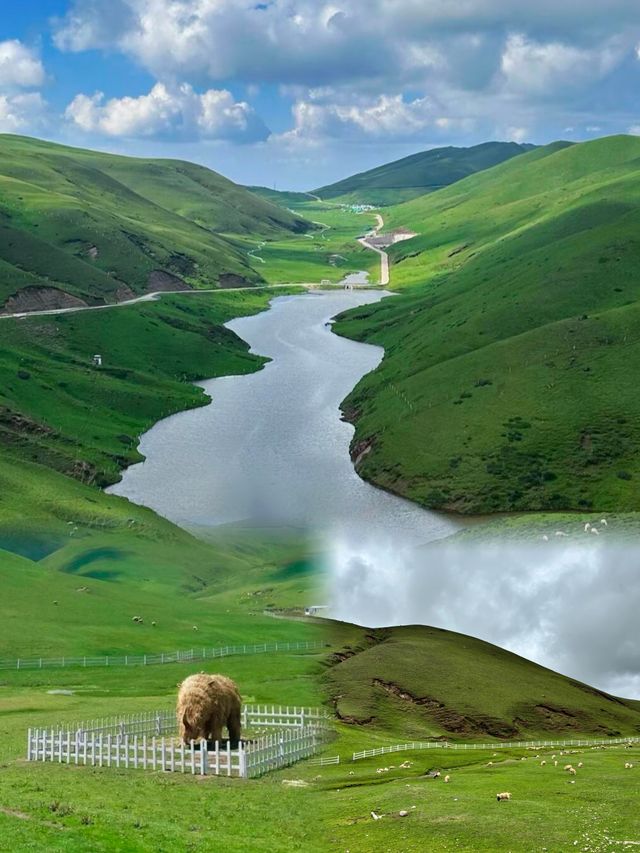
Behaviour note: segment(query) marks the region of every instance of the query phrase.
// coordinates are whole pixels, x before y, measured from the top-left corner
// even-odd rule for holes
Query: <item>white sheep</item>
[[[549,539],[548,535],[544,534],[542,537],[543,541],[549,541]]]
[[[599,530],[595,527],[591,527],[591,533],[597,535],[599,535]]]
[[[444,780],[445,783],[449,783],[450,781],[450,775],[445,775]]]
[[[496,795],[496,798],[498,802],[511,800],[511,796],[512,796],[510,792],[501,792]]]
[[[560,537],[565,537],[569,535],[566,532],[562,531],[556,531],[555,534],[555,536]]]
[[[579,762],[577,766],[578,768],[582,768],[583,766],[583,762]]]
[[[629,762],[625,762],[625,769],[631,769],[633,768],[633,764]]]
[[[576,775],[577,773],[576,769],[572,767],[568,771],[570,775]]]
[[[603,518],[600,520],[600,524],[605,527],[609,526],[608,525],[607,519]]]
[[[192,626],[192,628],[194,631],[198,631],[199,630],[197,626],[193,625],[195,626]]]
[[[591,528],[591,524],[588,522],[586,522],[584,526],[584,532],[588,532]]]
[[[545,766],[546,764],[546,760],[542,760],[540,763],[540,766]]]

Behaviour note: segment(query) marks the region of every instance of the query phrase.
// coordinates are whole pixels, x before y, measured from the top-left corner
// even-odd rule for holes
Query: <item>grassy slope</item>
[[[446,736],[452,739],[530,739],[538,737],[570,737],[578,734],[602,737],[640,733],[640,702],[617,699],[560,675],[484,641],[439,629],[416,626],[368,631],[337,625],[334,643],[341,639],[347,656],[338,656],[327,672],[325,687],[340,717],[359,729],[366,739],[368,728],[394,742]]]
[[[0,444],[2,451],[0,474],[10,458],[24,460],[76,477],[86,483],[101,485],[115,481],[122,467],[140,458],[136,448],[138,436],[164,415],[208,402],[204,392],[191,384],[194,379],[256,371],[264,361],[248,353],[247,345],[222,325],[226,320],[265,309],[272,294],[263,290],[182,296],[165,296],[159,301],[118,309],[61,316],[3,320],[0,353]],[[16,493],[8,501],[0,497],[0,519],[5,505],[21,511]],[[94,352],[103,354],[103,368],[96,370],[90,363]],[[25,477],[20,490],[28,489],[30,477]]]
[[[529,853],[536,849],[617,851],[624,841],[639,841],[640,819],[632,804],[636,795],[640,748],[611,745],[604,748],[405,751],[350,763],[352,751],[433,738],[488,743],[497,735],[511,739],[571,740],[584,736],[604,737],[617,731],[637,736],[640,724],[640,702],[616,700],[498,648],[467,636],[425,627],[407,627],[373,631],[337,623],[332,626],[332,641],[338,650],[324,676],[325,689],[342,715],[361,720],[341,723],[338,741],[327,748],[327,755],[341,755],[341,764],[323,767],[319,783],[325,805],[329,848],[364,853],[374,850],[401,850],[410,853],[426,850]],[[497,805],[496,793],[510,790],[513,801]],[[440,779],[429,779],[425,774],[431,770],[441,770]],[[575,778],[562,769],[570,762],[576,768]],[[632,771],[624,768],[628,760],[636,765]],[[384,818],[372,820],[372,811]]]
[[[309,226],[302,219],[258,197],[204,167],[179,161],[135,159],[70,148],[28,138],[0,135],[0,302],[28,285],[55,287],[92,303],[117,300],[125,286],[136,293],[146,291],[151,271],[166,270],[196,287],[215,287],[225,272],[255,283],[260,277],[241,248],[222,235],[280,236],[306,230]]]
[[[356,442],[374,442],[358,469],[368,479],[426,505],[470,512],[543,509],[627,510],[636,509],[640,413],[635,380],[640,354],[637,265],[640,259],[638,221],[640,140],[632,137],[614,137],[569,147],[560,143],[533,151],[439,192],[389,210],[387,224],[411,226],[420,235],[391,249],[393,284],[410,292],[351,313],[335,328],[352,337],[384,345],[387,354],[380,369],[363,380],[345,404],[357,423]]]
[[[532,146],[508,142],[489,142],[468,148],[438,148],[418,153],[355,175],[314,191],[323,199],[340,199],[354,202],[381,205],[397,204],[451,184],[479,171],[483,170],[530,150]]]

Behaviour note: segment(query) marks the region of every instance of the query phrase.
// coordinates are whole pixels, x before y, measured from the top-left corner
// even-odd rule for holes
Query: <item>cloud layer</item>
[[[75,52],[95,49],[122,52],[161,81],[233,81],[281,86],[293,102],[289,143],[313,139],[410,140],[439,139],[439,132],[523,138],[550,121],[558,126],[594,124],[586,113],[600,102],[610,103],[613,92],[618,97],[618,112],[635,111],[635,92],[620,86],[615,75],[638,65],[637,50],[640,39],[640,16],[635,0],[567,0],[562,4],[549,0],[526,5],[518,0],[464,0],[455,4],[441,0],[327,0],[273,0],[247,5],[233,0],[115,0],[76,0],[66,16],[55,24],[55,42],[61,50]],[[626,125],[638,124],[634,112]]]

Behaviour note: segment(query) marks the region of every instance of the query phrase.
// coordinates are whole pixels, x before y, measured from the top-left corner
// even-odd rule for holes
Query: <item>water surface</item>
[[[425,542],[447,534],[454,528],[453,522],[367,484],[355,473],[348,451],[354,428],[340,419],[339,404],[363,376],[377,366],[384,352],[381,348],[347,340],[332,333],[329,320],[345,309],[381,300],[385,294],[380,291],[333,291],[275,298],[269,311],[232,321],[226,325],[250,344],[252,351],[273,359],[260,371],[250,375],[220,378],[201,383],[213,400],[210,406],[177,414],[157,424],[143,436],[140,447],[147,461],[127,469],[121,482],[109,490],[151,508],[183,526],[213,526],[234,522],[291,525],[360,536],[372,530],[408,542]]]

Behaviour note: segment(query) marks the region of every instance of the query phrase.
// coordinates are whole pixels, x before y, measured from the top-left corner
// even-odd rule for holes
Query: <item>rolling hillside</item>
[[[390,227],[408,226],[419,235],[390,249],[392,285],[407,293],[347,314],[335,328],[346,335],[385,346],[386,356],[380,368],[365,378],[345,402],[346,415],[357,424],[353,452],[363,477],[427,506],[470,512],[552,509],[624,511],[637,509],[640,437],[640,407],[635,382],[640,362],[640,285],[637,274],[640,257],[640,138],[619,136],[573,145],[557,143],[528,153],[435,193],[391,208],[385,218]]]
[[[547,669],[491,644],[468,636],[430,627],[414,626],[370,630],[334,623],[333,646],[343,646],[331,659],[325,678],[325,689],[339,718],[365,736],[368,731],[383,732],[404,741],[439,738],[487,740],[492,738],[508,740],[548,736],[565,737],[590,734],[595,738],[640,733],[640,702],[619,699]]]
[[[509,142],[488,142],[468,148],[438,148],[418,153],[355,175],[333,184],[322,187],[313,192],[323,199],[333,199],[378,205],[395,204],[424,194],[454,183],[470,175],[496,165],[533,149],[532,145]]]
[[[207,168],[180,161],[137,159],[74,149],[37,140],[0,134],[0,309],[12,311],[118,301],[146,291],[250,284],[262,280],[244,249],[232,238],[250,235],[265,238],[280,238],[314,228],[302,218],[250,193]]]

